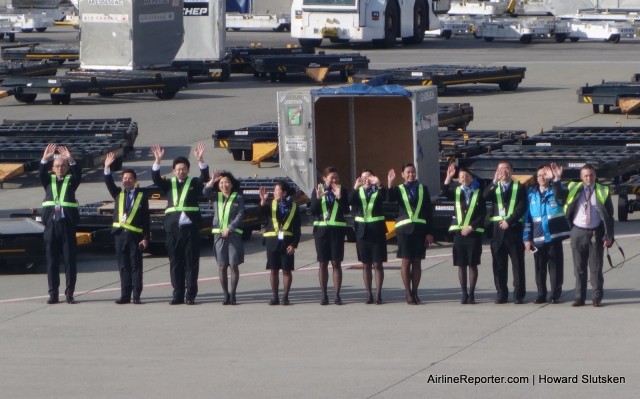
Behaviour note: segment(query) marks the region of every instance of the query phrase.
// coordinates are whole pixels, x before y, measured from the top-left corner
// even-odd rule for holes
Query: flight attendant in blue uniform
[[[345,214],[349,213],[348,194],[346,189],[340,186],[339,181],[338,170],[333,167],[327,167],[323,172],[323,180],[312,194],[311,203],[311,215],[315,218],[313,231],[319,265],[319,281],[322,293],[321,305],[328,305],[329,301],[327,292],[328,278],[328,265],[330,261],[333,268],[334,298],[334,304],[342,305],[340,294],[342,279],[341,263],[344,257],[344,242],[346,230]]]

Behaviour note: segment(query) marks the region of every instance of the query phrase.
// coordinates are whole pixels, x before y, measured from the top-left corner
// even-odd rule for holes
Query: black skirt
[[[363,238],[357,238],[356,244],[358,260],[363,263],[370,264],[374,262],[379,263],[387,261],[387,246],[385,233],[381,234],[367,230]]]
[[[397,234],[397,245],[398,243],[397,257],[403,259],[425,259],[427,246],[425,242],[426,238],[426,233],[418,233],[414,231],[414,233],[408,234]]]
[[[345,228],[341,227],[326,227],[323,235],[321,236],[315,233],[315,243],[317,255],[317,260],[320,262],[336,261],[341,262],[344,257]]]
[[[482,245],[482,235],[476,232],[473,232],[465,237],[460,234],[454,235],[453,256],[453,266],[476,266],[481,263]]]

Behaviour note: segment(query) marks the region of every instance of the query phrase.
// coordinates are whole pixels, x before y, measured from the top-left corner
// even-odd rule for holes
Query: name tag
[[[127,215],[125,214],[122,216],[121,223],[126,223],[127,217]]]
[[[61,206],[58,204],[56,204],[54,208],[56,212],[60,212],[61,210]]]
[[[505,217],[506,216],[506,212],[505,208],[501,208],[500,207],[499,214],[501,217]]]
[[[284,238],[284,231],[279,231],[278,234],[278,240],[283,240]]]

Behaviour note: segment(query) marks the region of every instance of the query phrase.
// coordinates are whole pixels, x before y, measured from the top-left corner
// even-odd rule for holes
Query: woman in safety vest
[[[396,187],[391,188],[396,175],[392,168],[388,173],[388,201],[398,203],[398,214],[395,225],[398,247],[397,255],[401,260],[401,275],[405,289],[406,300],[408,304],[417,304],[421,302],[418,296],[418,289],[421,277],[421,260],[425,258],[427,246],[433,243],[432,203],[428,189],[417,180],[415,166],[411,163],[404,163],[401,168],[404,183]]]
[[[374,176],[371,170],[365,169],[355,181],[354,188],[350,195],[349,200],[355,219],[356,244],[358,260],[362,262],[364,283],[367,293],[366,304],[374,304],[374,299],[372,292],[372,267],[375,271],[376,292],[375,303],[382,304],[382,298],[381,293],[384,277],[383,262],[387,261],[386,229],[385,220],[382,210],[382,204],[386,197],[386,190],[382,185],[378,177]]]
[[[341,263],[344,257],[344,242],[346,231],[346,223],[344,215],[349,212],[348,195],[347,190],[340,186],[338,172],[335,167],[326,167],[323,172],[323,180],[312,194],[310,209],[311,215],[315,218],[313,231],[319,268],[319,281],[322,293],[321,305],[328,305],[329,301],[327,292],[328,278],[328,265],[330,261],[333,269],[334,299],[335,305],[342,305],[340,294],[342,279]]]
[[[528,204],[524,219],[523,241],[526,249],[534,254],[535,266],[535,276],[538,294],[533,303],[540,304],[547,302],[547,291],[546,280],[548,271],[550,282],[550,303],[558,305],[562,293],[564,258],[562,240],[570,238],[570,227],[564,211],[564,204],[562,198],[566,198],[567,190],[560,181],[564,168],[553,162],[550,166],[546,165],[538,167],[535,177],[537,183],[527,190]]]
[[[294,191],[285,181],[277,181],[274,187],[272,202],[267,202],[269,194],[264,186],[260,187],[259,192],[262,210],[267,219],[267,228],[263,235],[267,253],[267,261],[266,268],[270,270],[270,280],[273,297],[268,304],[277,306],[280,302],[278,295],[279,279],[279,272],[281,268],[283,275],[284,289],[282,305],[289,305],[289,293],[292,281],[292,272],[294,268],[294,255],[301,236],[301,224],[297,206],[293,200]]]
[[[214,247],[215,254],[219,268],[219,277],[224,295],[223,305],[236,305],[236,291],[239,280],[239,273],[238,266],[244,262],[244,250],[240,225],[244,217],[245,211],[244,199],[239,189],[239,183],[230,172],[215,170],[211,179],[203,189],[203,195],[213,203],[214,217],[213,221]],[[231,267],[231,289],[228,288],[228,267]]]
[[[449,186],[456,172],[455,164],[450,164],[448,168],[441,194],[454,202],[455,211],[449,231],[453,236],[453,265],[458,267],[458,276],[462,291],[461,304],[475,304],[474,292],[478,277],[478,266],[481,262],[482,246],[482,237],[484,230],[484,221],[486,214],[486,204],[480,191],[471,187],[473,177],[470,171],[464,167],[458,168],[458,181],[460,185],[455,188]],[[469,280],[469,286],[467,289],[467,280]],[[470,272],[467,273],[467,266]]]

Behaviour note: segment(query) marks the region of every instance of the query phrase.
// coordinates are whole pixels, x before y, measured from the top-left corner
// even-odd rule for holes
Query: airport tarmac
[[[421,306],[406,305],[393,243],[388,246],[390,262],[386,266],[382,305],[365,305],[362,272],[357,263],[354,244],[346,243],[342,305],[321,306],[311,226],[305,226],[296,261],[290,306],[269,306],[270,287],[259,233],[246,243],[246,262],[242,265],[237,306],[222,306],[217,268],[210,249],[204,249],[200,269],[200,289],[196,306],[168,306],[171,293],[168,258],[145,256],[143,305],[114,305],[120,292],[116,261],[110,251],[80,253],[76,305],[47,305],[47,276],[0,273],[0,397],[13,398],[395,398],[404,397],[459,398],[636,397],[640,384],[640,350],[635,342],[640,316],[639,236],[640,218],[632,213],[627,223],[616,222],[616,235],[627,260],[613,247],[611,253],[613,268],[606,265],[603,307],[572,308],[574,281],[570,247],[565,245],[565,280],[561,305],[536,305],[532,254],[527,254],[527,303],[494,305],[495,292],[488,244],[484,246],[475,305],[461,305],[456,268],[452,266],[450,243],[442,242],[430,249],[422,265]],[[461,39],[427,39],[422,45],[379,50],[370,47],[328,46],[324,51],[359,52],[371,58],[371,68],[432,64],[527,66],[526,77],[516,92],[502,92],[493,84],[451,88],[444,102],[470,102],[476,113],[469,129],[521,129],[532,133],[555,126],[640,126],[639,115],[593,114],[590,105],[577,103],[576,90],[586,83],[628,79],[639,70],[637,51],[640,40],[623,40],[618,44],[598,42],[559,43],[539,40],[529,44]],[[150,146],[157,143],[167,148],[163,172],[169,173],[170,158],[190,154],[196,142],[207,142],[206,162],[213,168],[230,169],[237,176],[281,177],[277,163],[263,163],[261,168],[233,160],[226,150],[213,148],[211,134],[217,129],[238,127],[276,120],[276,91],[319,87],[306,78],[291,77],[286,83],[272,83],[234,74],[229,82],[195,84],[169,101],[159,101],[151,93],[106,97],[73,96],[69,106],[54,106],[44,97],[27,106],[10,98],[0,100],[1,119],[132,118],[140,125],[135,154],[124,163],[138,171],[141,184],[150,183]],[[44,192],[33,174],[9,181],[0,192],[0,213],[39,206]],[[293,43],[286,33],[258,32],[228,32],[229,45],[262,42],[266,47]],[[109,197],[100,170],[86,173],[77,197],[84,204]],[[41,34],[19,35],[18,40],[61,42],[73,40],[77,32],[63,26]],[[324,85],[340,83],[333,76]]]

